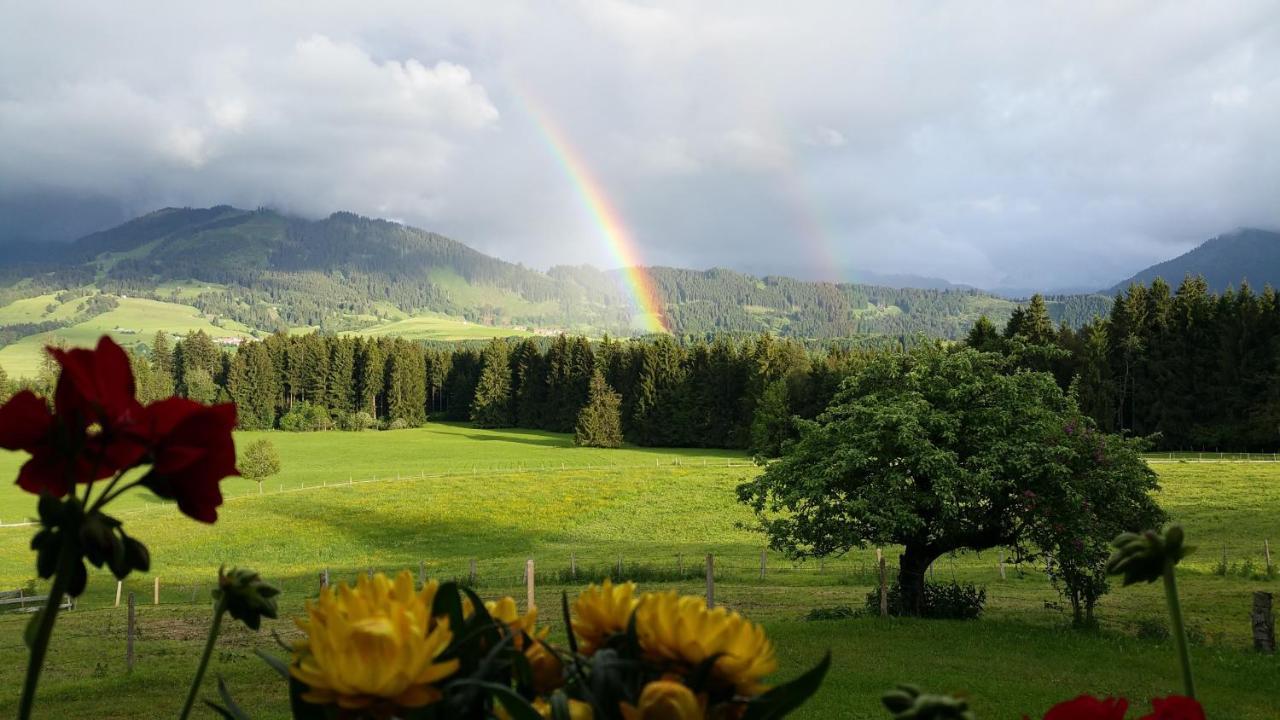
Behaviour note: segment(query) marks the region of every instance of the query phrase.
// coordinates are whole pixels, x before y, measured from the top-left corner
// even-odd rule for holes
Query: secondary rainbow
[[[584,160],[546,113],[541,111],[527,96],[520,95],[520,100],[552,154],[568,178],[623,272],[624,284],[632,297],[642,328],[649,332],[670,332],[661,301],[652,278],[645,268],[635,243],[628,233],[620,215],[609,200],[604,188],[593,176]]]

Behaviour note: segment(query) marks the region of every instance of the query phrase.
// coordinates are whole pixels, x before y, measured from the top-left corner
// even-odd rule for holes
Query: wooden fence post
[[[1001,554],[999,562],[999,573],[1001,581],[1006,580],[1005,559],[1003,554]]]
[[[1266,566],[1266,572],[1269,577],[1272,572],[1272,559],[1269,544],[1269,540],[1264,539],[1264,550]]]
[[[762,550],[760,557],[760,579],[763,581],[766,577],[766,572],[767,552]]]
[[[623,558],[622,554],[619,554],[617,562],[616,573],[619,581],[621,582],[623,578],[623,573],[624,569]]]
[[[160,577],[156,576],[154,580],[153,603],[154,605],[158,605],[160,602]]]
[[[1272,594],[1268,592],[1256,591],[1253,595],[1253,600],[1251,616],[1254,647],[1258,651],[1266,653],[1274,653],[1276,649],[1275,632],[1275,624],[1272,606],[1273,600]]]
[[[529,611],[536,608],[535,591],[535,569],[534,560],[531,558],[526,561],[526,575],[527,603],[526,610]]]
[[[122,587],[122,581],[118,581],[116,590],[114,607],[119,607],[121,599]]]
[[[713,554],[708,553],[706,557],[706,604],[709,609],[715,607],[714,590],[714,559]]]
[[[475,586],[477,579],[477,561],[473,557],[469,562],[469,586]]]
[[[127,670],[131,672],[135,663],[135,658],[134,643],[136,624],[135,597],[135,593],[129,592],[127,599],[128,616],[127,623],[127,632],[126,655]]]
[[[572,581],[577,582],[576,552],[571,552],[570,563],[570,576]]]
[[[877,548],[877,562],[879,573],[879,586],[880,614],[882,618],[888,618],[888,612],[887,575],[885,560],[881,549]]]

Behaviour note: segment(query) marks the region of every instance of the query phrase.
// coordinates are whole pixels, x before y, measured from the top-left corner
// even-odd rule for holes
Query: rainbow
[[[636,243],[630,236],[621,217],[610,201],[602,185],[590,172],[580,153],[572,146],[546,113],[540,110],[527,96],[517,95],[525,110],[532,119],[552,154],[567,176],[581,201],[597,226],[611,253],[621,267],[625,286],[632,298],[637,314],[634,322],[645,332],[666,333],[670,331],[661,300],[652,278],[643,265]]]

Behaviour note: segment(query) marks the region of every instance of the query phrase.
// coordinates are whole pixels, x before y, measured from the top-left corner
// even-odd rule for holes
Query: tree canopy
[[[755,510],[772,547],[796,557],[833,555],[868,545],[903,545],[898,567],[904,607],[918,609],[926,570],[937,557],[958,550],[1015,546],[1044,538],[1030,535],[1029,498],[1042,498],[1059,506],[1085,502],[1098,513],[1158,512],[1145,494],[1155,487],[1155,475],[1141,462],[1134,444],[1100,435],[1106,450],[1124,461],[1096,464],[1091,449],[1072,439],[1069,428],[1093,428],[1049,373],[1010,371],[1000,355],[929,345],[908,353],[879,355],[846,381],[828,409],[814,421],[800,422],[800,438],[753,480],[739,486],[739,499]],[[1099,472],[1116,485],[1103,496]]]

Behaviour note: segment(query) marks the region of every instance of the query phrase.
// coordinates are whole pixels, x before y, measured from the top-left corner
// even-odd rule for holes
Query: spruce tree
[[[781,456],[784,444],[796,438],[797,434],[789,403],[787,381],[777,380],[767,386],[757,406],[751,429],[752,439],[751,450],[754,455],[763,458],[773,458]]]
[[[966,337],[965,344],[982,352],[1002,352],[1002,345],[1000,335],[995,326],[984,313],[977,319]]]
[[[168,397],[172,395],[175,384],[175,374],[173,353],[167,333],[163,331],[157,331],[152,343],[151,352],[151,362],[153,374],[157,376],[157,390],[167,386],[169,391],[161,397]]]
[[[513,423],[511,407],[511,373],[506,342],[495,338],[485,349],[483,356],[483,366],[471,406],[471,420],[477,427],[492,428],[510,427]]]
[[[587,447],[616,448],[622,444],[621,413],[621,398],[607,383],[601,370],[597,368],[591,378],[587,403],[579,412],[576,425],[574,441],[576,445]]]

